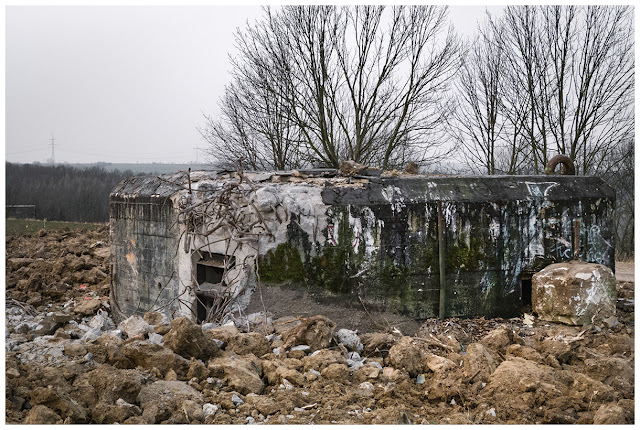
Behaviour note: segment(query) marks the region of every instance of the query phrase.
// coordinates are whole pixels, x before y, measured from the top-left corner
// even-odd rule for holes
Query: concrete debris
[[[634,423],[634,313],[618,307],[616,314],[601,319],[597,325],[573,326],[535,318],[427,320],[411,337],[395,333],[355,333],[363,347],[341,340],[332,321],[325,317],[293,318],[272,321],[274,332],[265,334],[260,324],[247,333],[241,325],[202,326],[177,319],[170,321],[162,314],[149,313],[141,320],[150,327],[145,334],[131,337],[124,329],[114,329],[111,309],[101,306],[87,315],[73,311],[76,303],[90,302],[83,297],[103,299],[108,293],[93,284],[81,289],[72,280],[67,263],[85,273],[96,267],[108,274],[108,263],[100,257],[73,254],[71,259],[66,243],[84,237],[71,234],[58,242],[60,234],[53,232],[30,241],[7,237],[7,259],[25,258],[33,260],[9,263],[7,297],[20,293],[11,264],[19,271],[37,270],[44,280],[53,273],[52,265],[42,263],[50,249],[57,250],[60,271],[71,278],[58,296],[32,285],[43,303],[27,306],[25,301],[7,307],[5,317],[5,415],[8,424],[253,424],[394,424],[402,421],[423,424],[569,423],[574,424],[630,424]],[[634,302],[633,283],[618,283],[618,297]],[[217,345],[217,353],[199,355],[195,343],[201,348],[209,343]],[[173,339],[171,348],[166,344],[165,331]],[[88,244],[102,239],[93,235]],[[49,241],[45,250],[38,241]]]
[[[533,309],[538,315],[540,319],[574,325],[584,325],[596,322],[614,315],[616,310],[616,280],[612,271],[608,267],[598,264],[573,261],[553,264],[532,276],[532,301]]]
[[[141,338],[151,331],[150,325],[141,317],[137,315],[133,315],[121,322],[117,327],[124,332],[128,338]]]
[[[342,328],[336,332],[336,336],[339,342],[343,344],[345,347],[351,351],[362,352],[364,347],[360,339],[355,331]]]

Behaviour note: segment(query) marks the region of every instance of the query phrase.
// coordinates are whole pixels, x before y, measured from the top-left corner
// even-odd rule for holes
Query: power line
[[[50,139],[51,141],[51,161],[52,165],[55,165],[55,155],[54,151],[55,139],[52,132],[52,135]]]

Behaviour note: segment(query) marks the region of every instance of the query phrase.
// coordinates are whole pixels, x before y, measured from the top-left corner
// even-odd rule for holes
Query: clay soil
[[[369,309],[319,304],[305,294],[284,288],[273,288],[259,300],[257,293],[246,313],[267,311],[268,320],[255,318],[220,327],[195,325],[184,319],[165,321],[157,312],[117,325],[112,321],[109,306],[109,262],[108,227],[88,232],[60,230],[30,236],[6,236],[6,423],[63,423],[330,424],[469,424],[492,423],[528,424],[541,423],[628,424],[634,423],[634,297],[633,264],[619,265],[617,317],[582,327],[550,323],[526,316],[509,319],[457,319],[414,321],[395,314],[381,314]]]

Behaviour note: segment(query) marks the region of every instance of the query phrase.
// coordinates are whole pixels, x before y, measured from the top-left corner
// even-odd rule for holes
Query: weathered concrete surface
[[[532,276],[532,307],[540,319],[574,325],[583,325],[615,315],[616,305],[616,280],[612,270],[603,265],[574,261],[569,262],[553,264]]]
[[[262,285],[283,284],[305,291],[325,302],[354,303],[422,318],[439,316],[441,286],[438,259],[440,251],[445,255],[445,315],[457,317],[486,316],[510,317],[518,314],[523,303],[523,279],[550,263],[572,259],[575,233],[580,236],[580,258],[614,268],[613,213],[615,192],[599,178],[558,176],[429,177],[422,175],[338,177],[333,171],[303,172],[273,172],[245,173],[241,182],[236,172],[197,172],[142,178],[123,181],[111,196],[113,263],[113,300],[124,315],[163,308],[163,312],[193,317],[196,299],[195,267],[202,251],[235,257],[235,266],[214,293],[229,295],[240,311],[255,287],[256,259]],[[181,211],[202,199],[216,199],[235,181],[243,193],[242,216],[251,227],[256,240],[233,240],[238,233],[225,227],[207,235],[203,226],[187,233],[180,221]],[[438,246],[438,205],[442,208],[445,244],[443,251]],[[580,231],[574,232],[574,220],[580,220]]]

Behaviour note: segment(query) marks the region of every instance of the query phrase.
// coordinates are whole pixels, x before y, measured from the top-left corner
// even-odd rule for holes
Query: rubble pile
[[[7,240],[6,387],[6,419],[7,423],[192,424],[327,424],[334,423],[357,424],[585,423],[605,424],[634,423],[634,336],[633,283],[618,283],[618,307],[616,315],[596,325],[574,326],[542,321],[530,315],[511,319],[427,320],[416,333],[404,333],[392,328],[386,332],[360,333],[353,327],[342,327],[324,316],[272,318],[261,312],[221,326],[214,324],[197,325],[186,318],[167,319],[162,313],[150,312],[115,324],[109,311],[106,229],[95,233],[51,232],[32,237],[8,236]]]

